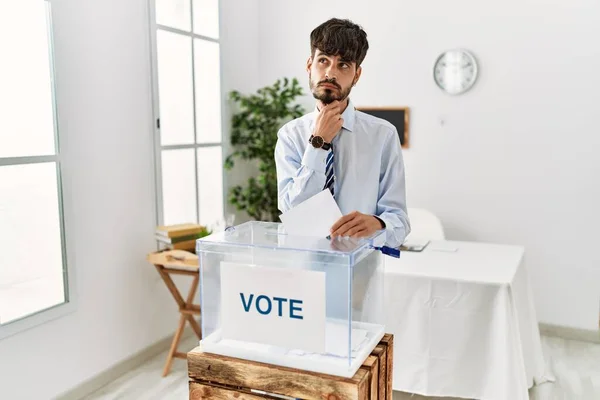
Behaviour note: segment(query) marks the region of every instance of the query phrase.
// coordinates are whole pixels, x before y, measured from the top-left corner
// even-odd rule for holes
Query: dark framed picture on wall
[[[386,120],[396,127],[400,139],[401,147],[405,149],[409,147],[409,107],[357,107],[358,110],[366,113]]]

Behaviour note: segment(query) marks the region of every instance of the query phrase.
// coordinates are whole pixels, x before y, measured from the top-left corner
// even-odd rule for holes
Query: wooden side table
[[[189,400],[208,399],[236,399],[240,400],[277,399],[276,395],[283,395],[301,399],[354,400],[392,400],[393,352],[393,335],[387,333],[352,378],[346,378],[234,358],[202,352],[201,345],[188,353]]]
[[[199,275],[198,256],[190,252],[181,250],[168,250],[151,253],[147,256],[147,260],[154,265],[178,305],[180,316],[179,323],[174,335],[168,355],[165,364],[163,372],[163,377],[169,374],[174,358],[187,359],[186,353],[176,351],[187,320],[196,334],[200,340],[202,335],[201,328],[194,317],[201,314],[200,305],[193,304],[194,296],[198,288],[199,280]],[[185,300],[172,280],[171,275],[182,275],[194,277],[193,278],[189,291]]]

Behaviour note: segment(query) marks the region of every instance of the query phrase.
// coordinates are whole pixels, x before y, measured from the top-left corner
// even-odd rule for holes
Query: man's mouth
[[[335,85],[327,83],[323,83],[319,85],[319,86],[327,88],[336,89],[340,89]]]

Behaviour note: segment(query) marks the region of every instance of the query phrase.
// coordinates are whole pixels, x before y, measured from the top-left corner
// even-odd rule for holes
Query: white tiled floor
[[[596,344],[572,341],[551,337],[543,337],[542,339],[546,360],[558,380],[554,383],[547,383],[534,388],[530,392],[530,400],[600,400],[600,344]],[[165,399],[182,400],[188,398],[187,364],[184,360],[175,359],[171,374],[162,379],[161,375],[165,354],[163,353],[89,396],[84,400],[133,399],[138,400],[147,399],[151,400]],[[430,400],[434,398],[395,392],[393,400]],[[191,338],[182,343],[181,350],[190,350],[196,346],[197,340]]]

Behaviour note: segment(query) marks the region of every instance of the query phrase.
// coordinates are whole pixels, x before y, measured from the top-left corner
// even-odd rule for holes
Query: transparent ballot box
[[[345,377],[352,377],[384,335],[383,283],[384,255],[377,249],[384,244],[385,234],[382,230],[369,238],[357,239],[338,238],[334,239],[296,236],[286,234],[282,224],[251,221],[197,240],[196,248],[200,265],[200,288],[203,336],[200,343],[203,351],[233,357]]]

